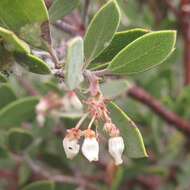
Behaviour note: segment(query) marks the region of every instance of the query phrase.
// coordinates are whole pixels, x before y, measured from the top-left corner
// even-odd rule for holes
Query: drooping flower
[[[66,155],[66,156],[68,159],[72,159],[79,153],[80,147],[79,142],[78,142],[81,136],[81,132],[80,130],[76,128],[72,128],[67,131],[67,135],[66,136],[63,140],[63,145]]]
[[[54,112],[61,109],[63,107],[61,99],[57,94],[53,93],[49,93],[48,95],[42,98],[41,99],[39,103],[37,104],[36,109],[37,116],[37,120],[40,126],[43,126],[45,121],[46,116],[49,114],[53,115]]]
[[[63,140],[63,145],[66,155],[66,156],[68,159],[72,159],[78,154],[80,149],[80,145],[78,144],[78,140],[76,139],[70,139],[69,137],[65,137]]]
[[[96,139],[97,138],[86,138],[85,137],[84,142],[82,146],[82,152],[85,157],[91,162],[94,161],[98,161],[99,147],[99,145]]]
[[[124,149],[124,142],[122,137],[120,136],[115,136],[117,137],[112,137],[109,139],[108,146],[109,152],[113,158],[115,162],[116,165],[119,165],[123,163],[122,156]]]
[[[98,161],[99,157],[99,144],[96,138],[95,133],[95,132],[90,129],[88,129],[85,131],[86,135],[85,133],[85,137],[82,147],[82,152],[85,157],[91,162],[94,161]]]

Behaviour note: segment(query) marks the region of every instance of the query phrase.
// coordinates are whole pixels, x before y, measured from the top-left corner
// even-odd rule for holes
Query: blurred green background
[[[65,117],[60,120],[53,117],[48,117],[44,128],[37,127],[37,123],[34,116],[30,116],[30,121],[19,126],[15,121],[15,128],[23,128],[29,130],[32,136],[16,137],[11,137],[11,132],[0,128],[0,190],[18,190],[31,182],[38,180],[54,179],[56,177],[56,181],[55,190],[89,190],[94,188],[102,190],[108,189],[115,190],[190,190],[190,168],[189,135],[186,136],[152,110],[146,105],[130,97],[126,97],[126,93],[121,91],[121,94],[115,98],[116,103],[123,108],[137,124],[142,134],[149,157],[142,159],[129,159],[124,155],[124,164],[119,167],[115,167],[107,151],[107,144],[102,142],[100,153],[100,162],[94,163],[90,163],[80,155],[72,161],[66,159],[62,144],[62,140],[65,134],[67,128],[73,127],[77,120]],[[187,79],[187,65],[190,64],[190,59],[185,58],[190,52],[190,48],[186,49],[190,41],[187,36],[190,35],[190,1],[170,0],[117,0],[122,12],[122,18],[119,30],[127,30],[133,28],[143,28],[151,30],[173,29],[177,31],[177,42],[176,49],[172,56],[159,67],[155,69],[128,77],[128,80],[135,83],[143,88],[157,100],[167,109],[175,113],[180,117],[189,121],[190,115],[190,90],[189,83]],[[29,92],[22,86],[26,86],[29,80],[41,95],[46,95],[50,92],[54,92],[62,96],[65,94],[59,88],[59,84],[56,78],[40,76],[28,73],[22,70],[22,77],[26,83],[23,83],[18,77],[16,81],[14,76],[10,76],[10,81],[7,92],[3,90],[4,86],[0,86],[0,108],[17,98],[26,96]],[[81,0],[79,6],[69,15],[64,18],[65,22],[72,23],[77,28],[76,33],[80,34],[83,33],[91,18],[106,1],[100,0],[93,0],[89,1]],[[52,33],[54,37],[53,41],[60,58],[64,57],[65,50],[64,43],[73,36],[63,31],[60,28],[52,25]],[[25,157],[23,161],[19,155],[27,155],[31,157]],[[88,13],[84,12],[84,8],[88,5]],[[186,8],[182,6],[182,3],[186,4]],[[24,153],[19,151],[25,149]],[[85,20],[82,16],[86,15]],[[189,29],[185,28],[188,24]]]

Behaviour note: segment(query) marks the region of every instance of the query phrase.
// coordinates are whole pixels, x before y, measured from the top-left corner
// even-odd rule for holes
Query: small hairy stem
[[[83,115],[80,119],[75,128],[77,128],[78,129],[87,117],[88,117],[89,113],[87,113]]]
[[[132,98],[140,102],[150,108],[154,113],[158,115],[169,124],[177,129],[183,133],[184,135],[189,137],[190,135],[190,122],[189,122],[185,120],[175,113],[169,110],[163,105],[162,105],[160,101],[156,99],[147,92],[142,88],[135,85],[131,85],[133,86],[130,86],[128,92],[127,90],[127,95],[128,95]],[[106,70],[96,71],[92,73],[97,75],[95,76],[100,76],[98,77],[104,76],[105,73],[107,73],[107,70],[105,69]]]
[[[95,115],[91,120],[88,126],[88,129],[90,129],[95,120]]]
[[[29,95],[34,96],[38,96],[39,94],[39,93],[29,81],[24,79],[22,76],[16,76],[16,78],[19,83],[26,91]]]
[[[76,27],[72,25],[62,21],[57,21],[54,25],[55,27],[63,31],[64,32],[74,36],[76,36],[78,32]]]
[[[88,80],[90,85],[89,87],[89,91],[91,94],[91,96],[96,96],[100,93],[99,78],[96,74],[93,73],[89,70],[85,70],[84,73],[84,78],[85,76]]]
[[[87,20],[89,7],[90,3],[90,0],[85,0],[84,3],[84,8],[82,16],[83,23],[86,24],[88,19]]]
[[[110,76],[113,74],[107,69],[102,69],[104,70],[99,70],[91,72],[97,76]]]
[[[55,69],[60,69],[61,68],[61,64],[60,64],[55,51],[52,46],[49,46],[49,54],[50,54],[55,66]]]

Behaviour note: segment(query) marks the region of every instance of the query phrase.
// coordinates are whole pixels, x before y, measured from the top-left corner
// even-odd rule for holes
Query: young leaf
[[[37,181],[39,182],[34,182],[23,188],[22,190],[54,190],[55,189],[54,184],[53,182],[49,181]]]
[[[0,83],[4,83],[8,81],[7,80],[5,76],[1,73],[0,74]]]
[[[79,0],[54,0],[52,5],[51,6],[49,10],[50,21],[52,22],[56,22],[55,21],[62,18],[68,14],[75,8],[78,6],[79,2]]]
[[[84,41],[84,51],[86,60],[88,64],[104,50],[110,43],[113,37],[113,36],[117,29],[119,25],[120,19],[120,12],[117,3],[113,0],[111,0],[102,7],[94,17],[91,22],[86,33]]]
[[[105,49],[103,51],[93,62],[107,62],[111,61],[114,57],[116,55],[125,47],[132,42],[138,38],[149,32],[148,30],[141,29],[139,28],[135,28],[137,29],[126,30],[128,31],[117,32],[114,36],[114,37],[111,42],[109,46]]]
[[[6,127],[19,125],[23,122],[25,122],[31,119],[34,119],[35,117],[35,108],[39,100],[37,97],[26,97],[12,102],[4,107],[0,110],[0,127]]]
[[[124,139],[126,150],[128,157],[132,158],[136,158],[147,157],[147,155],[144,144],[141,134],[139,130],[135,124],[127,115],[127,114],[122,111],[118,106],[113,103],[111,103],[108,107],[113,121],[120,130],[121,132],[121,134]]]
[[[174,50],[174,46],[176,41],[176,32],[174,31],[159,31],[157,32],[153,32],[146,34],[132,42],[118,53],[111,62],[108,68],[112,73],[117,74],[123,75],[128,74],[133,74],[139,72],[145,71],[157,65],[162,63]]]
[[[14,33],[4,28],[0,27],[0,37],[2,37],[4,44],[5,48],[9,51],[14,51],[22,53],[30,53],[30,49],[28,45],[23,41],[17,37]]]
[[[33,55],[29,54],[21,54],[15,53],[15,58],[17,62],[23,66],[28,70],[31,72],[38,74],[50,74],[51,72],[49,68],[45,62],[39,58]]]
[[[119,80],[112,80],[104,83],[100,85],[101,89],[102,94],[103,92],[104,97],[111,99],[112,99],[125,92],[126,92],[126,91],[128,88],[128,84],[126,80],[121,79]]]
[[[70,90],[74,90],[83,80],[83,75],[82,71],[84,63],[84,57],[83,42],[82,38],[78,37],[74,38],[76,39],[71,40],[68,44],[67,62],[66,69],[66,81],[68,86]]]
[[[13,128],[9,130],[8,133],[7,143],[10,150],[14,152],[18,152],[23,151],[32,143],[33,139],[33,138],[32,134],[25,130],[20,128]]]
[[[0,100],[3,100],[1,101],[0,102],[0,109],[5,106],[11,102],[16,100],[16,96],[12,89],[11,89],[9,85],[5,84],[4,84],[0,86]]]

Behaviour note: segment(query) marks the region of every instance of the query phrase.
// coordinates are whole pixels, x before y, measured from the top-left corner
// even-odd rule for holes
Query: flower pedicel
[[[81,118],[75,128],[73,128],[67,131],[67,134],[63,141],[63,144],[64,148],[67,158],[72,159],[79,153],[80,145],[78,144],[79,140],[83,135],[84,139],[81,149],[83,154],[90,162],[99,160],[99,145],[97,136],[98,136],[97,132],[93,131],[91,127],[94,122],[103,121],[104,123],[104,129],[108,134],[110,137],[108,141],[108,149],[110,154],[114,160],[115,164],[118,165],[123,163],[122,156],[124,149],[124,143],[123,139],[120,135],[119,129],[118,129],[112,121],[109,115],[106,105],[107,100],[105,99],[101,93],[99,93],[95,96],[90,98],[85,102],[87,104],[88,110],[87,108],[87,113],[82,117]],[[86,130],[82,131],[79,128],[82,123],[89,115],[91,118],[91,120]]]

